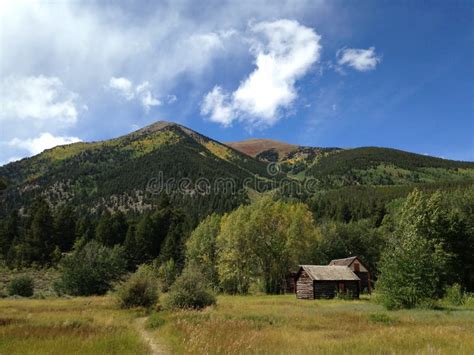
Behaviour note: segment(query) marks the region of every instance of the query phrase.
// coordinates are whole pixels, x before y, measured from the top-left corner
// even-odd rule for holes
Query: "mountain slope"
[[[133,213],[153,208],[164,194],[176,205],[203,216],[211,212],[222,212],[229,211],[248,199],[247,192],[248,181],[259,181],[258,191],[263,191],[272,177],[266,170],[268,162],[279,162],[283,172],[277,178],[287,177],[294,179],[317,178],[319,190],[328,190],[348,186],[369,186],[429,184],[433,183],[474,181],[474,163],[446,160],[387,148],[369,147],[350,149],[310,147],[298,146],[271,140],[255,140],[231,143],[227,146],[178,124],[161,121],[124,136],[104,141],[87,143],[83,142],[52,148],[38,155],[0,167],[0,217],[14,209],[27,207],[40,194],[53,204],[70,203],[80,209],[97,212],[104,208],[117,209]]]
[[[87,143],[78,143],[52,148],[36,156],[0,167],[0,175],[7,180],[7,187],[2,196],[1,214],[8,210],[26,206],[40,193],[53,203],[66,202],[94,210],[106,207],[138,212],[151,207],[159,195],[158,187],[167,188],[174,201],[179,205],[190,206],[195,203],[201,205],[204,214],[207,210],[228,210],[241,203],[246,193],[236,194],[226,191],[204,195],[197,194],[194,186],[183,186],[183,193],[177,194],[177,179],[186,178],[194,182],[201,178],[206,178],[210,186],[215,186],[214,182],[220,178],[232,179],[238,188],[242,187],[243,179],[250,178],[264,179],[268,178],[264,164],[231,148],[180,125],[167,122],[159,122],[124,136],[106,141]]]
[[[308,147],[292,145],[277,141],[253,139],[245,141],[231,143],[231,146],[264,162],[272,161],[281,163],[282,170],[289,174],[300,178],[313,177],[319,179],[322,187],[329,188],[356,185],[403,185],[417,183],[429,183],[433,182],[474,179],[474,163],[449,160],[412,153],[390,148],[370,147],[364,147],[351,149]]]
[[[245,141],[237,142],[229,142],[225,144],[243,153],[253,157],[257,157],[262,155],[262,153],[268,152],[272,152],[276,153],[276,160],[285,156],[299,147],[299,146],[279,141],[268,139],[250,139]]]

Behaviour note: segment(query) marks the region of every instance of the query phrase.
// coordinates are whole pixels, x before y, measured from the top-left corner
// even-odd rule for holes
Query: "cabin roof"
[[[357,255],[352,257],[350,257],[339,259],[334,259],[328,264],[331,266],[350,266],[354,260],[358,259]]]
[[[351,280],[359,281],[359,278],[351,269],[346,266],[332,266],[310,265],[301,265],[300,268],[304,269],[308,274],[312,280],[340,281]]]

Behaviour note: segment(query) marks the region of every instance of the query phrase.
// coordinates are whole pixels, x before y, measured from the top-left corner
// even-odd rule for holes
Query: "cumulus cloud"
[[[211,121],[219,123],[225,126],[229,126],[236,117],[236,113],[232,103],[228,94],[223,93],[222,87],[215,86],[212,91],[207,94],[204,98],[201,108],[201,113],[208,116]]]
[[[205,96],[201,108],[202,114],[208,116],[210,120],[228,126],[236,119],[243,121],[252,126],[270,126],[279,120],[278,111],[283,108],[288,108],[297,97],[296,81],[307,73],[313,64],[319,60],[321,48],[320,37],[313,29],[300,25],[297,21],[287,20],[279,20],[272,22],[262,22],[251,25],[249,29],[251,36],[251,52],[255,58],[255,69],[240,85],[232,94],[225,93],[221,87],[217,86]]]
[[[78,101],[79,95],[65,88],[61,80],[57,77],[48,77],[40,75],[36,76],[20,77],[10,76],[0,82],[0,122],[11,121],[9,122],[27,121],[38,127],[53,125],[69,126],[73,125],[77,122],[79,111],[85,107],[79,105]]]
[[[159,106],[163,103],[160,100],[153,96],[150,83],[146,81],[134,87],[133,83],[129,79],[122,77],[112,77],[109,82],[109,87],[117,92],[128,101],[135,99],[137,99],[141,104],[146,113],[148,113],[151,107]]]
[[[128,100],[130,100],[134,98],[134,92],[132,82],[126,78],[122,77],[116,78],[117,77],[112,77],[109,82],[109,87],[116,90],[121,94]]]
[[[338,65],[346,65],[351,67],[359,71],[369,71],[375,69],[378,64],[381,60],[380,56],[376,55],[375,51],[375,47],[371,47],[366,49],[343,48],[338,51],[336,55],[338,58]]]
[[[27,139],[23,139],[15,138],[9,141],[8,144],[9,146],[22,149],[27,151],[32,154],[38,154],[45,150],[59,145],[63,145],[77,142],[82,141],[77,137],[69,137],[55,136],[49,133],[41,133],[37,138]]]

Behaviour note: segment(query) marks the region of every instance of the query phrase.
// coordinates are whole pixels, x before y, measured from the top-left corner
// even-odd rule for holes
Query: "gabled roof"
[[[358,259],[358,257],[356,256],[352,256],[354,257],[350,257],[341,259],[334,259],[328,264],[331,266],[350,266],[354,260]]]
[[[340,281],[352,280],[359,281],[359,277],[350,269],[346,266],[332,266],[310,265],[302,265],[299,267],[306,271],[312,280]]]

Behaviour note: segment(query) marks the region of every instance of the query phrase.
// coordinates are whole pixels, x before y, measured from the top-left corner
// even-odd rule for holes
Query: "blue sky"
[[[278,139],[301,145],[350,147],[363,146],[386,146],[458,160],[474,161],[474,3],[468,0],[442,1],[283,1],[276,5],[274,1],[149,1],[121,1],[80,2],[74,1],[5,1],[0,4],[0,164],[35,154],[48,147],[80,140],[87,141],[113,138],[159,120],[175,121],[220,141],[234,141],[259,137]]]

